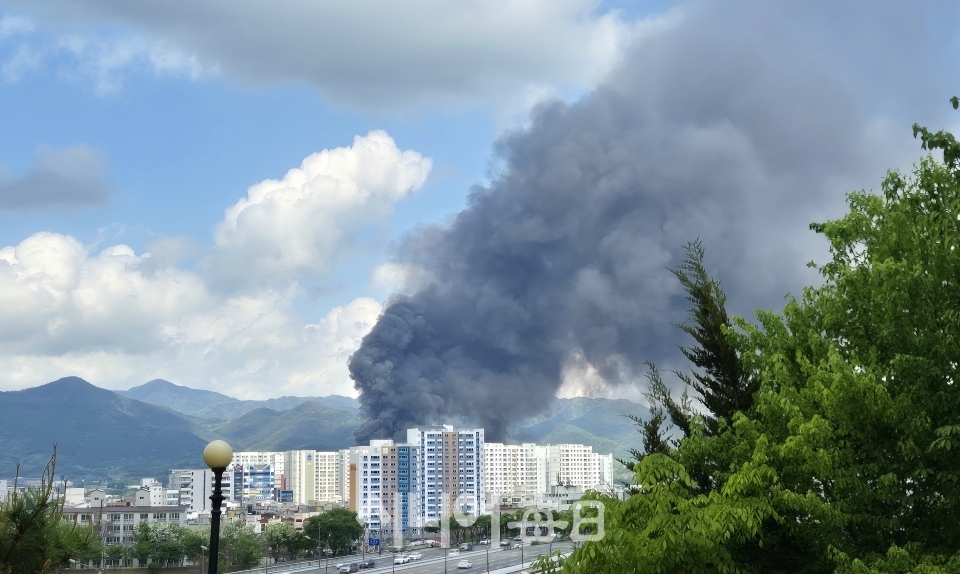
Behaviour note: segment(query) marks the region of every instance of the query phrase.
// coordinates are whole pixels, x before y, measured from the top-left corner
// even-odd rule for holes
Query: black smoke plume
[[[609,388],[639,383],[643,360],[676,365],[681,333],[671,324],[681,320],[687,304],[667,268],[677,265],[685,242],[699,238],[706,247],[708,269],[721,279],[733,312],[750,316],[755,308],[780,308],[784,295],[817,280],[805,263],[826,253],[807,228],[810,222],[841,215],[845,190],[878,184],[886,168],[906,157],[898,151],[911,145],[909,125],[928,116],[924,109],[942,109],[948,90],[888,89],[886,111],[867,103],[892,75],[936,68],[924,39],[923,15],[916,5],[812,3],[708,2],[687,4],[644,33],[623,64],[604,85],[571,105],[555,101],[533,110],[530,126],[501,138],[496,150],[504,168],[489,186],[472,189],[468,205],[448,226],[428,229],[406,240],[401,259],[418,279],[417,289],[392,299],[349,363],[367,421],[356,433],[357,439],[402,437],[405,427],[459,418],[484,426],[491,440],[502,439],[510,422],[543,410],[563,382],[590,366]],[[912,115],[895,116],[902,104]]]

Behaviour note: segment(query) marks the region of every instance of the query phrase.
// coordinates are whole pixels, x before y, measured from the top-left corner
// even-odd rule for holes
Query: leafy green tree
[[[685,245],[687,256],[683,263],[672,272],[681,284],[691,305],[687,322],[677,326],[695,340],[692,347],[681,347],[681,351],[695,368],[689,373],[676,373],[687,386],[695,391],[696,397],[706,409],[705,422],[709,432],[716,433],[721,419],[730,421],[734,413],[749,410],[759,383],[742,364],[735,344],[728,335],[732,325],[726,309],[726,297],[719,282],[709,276],[704,265],[705,252],[698,240]],[[686,436],[690,434],[690,415],[683,408],[669,401],[671,416]]]
[[[647,455],[635,465],[638,493],[624,501],[605,499],[605,537],[577,549],[563,567],[565,572],[755,572],[772,573],[943,574],[960,572],[960,383],[960,160],[960,145],[951,134],[913,127],[926,149],[943,151],[944,162],[924,157],[911,176],[889,172],[878,195],[862,192],[848,194],[849,212],[843,218],[810,226],[830,242],[831,259],[818,267],[825,281],[820,287],[806,289],[801,299],[789,301],[782,313],[758,312],[756,325],[735,319],[735,329],[723,329],[742,362],[742,370],[760,383],[751,406],[711,425],[706,418],[691,418],[689,434],[668,454]],[[688,470],[709,461],[711,489],[704,491]]]
[[[197,562],[201,557],[203,552],[202,546],[207,546],[210,538],[210,533],[208,528],[184,528],[181,532],[181,537],[182,551],[185,558],[193,562]]]
[[[242,521],[225,522],[221,524],[220,537],[220,566],[239,566],[248,568],[259,564],[264,557],[264,540],[254,532],[253,526],[249,525]]]
[[[169,566],[179,566],[182,562],[184,558],[183,539],[183,534],[186,529],[176,524],[158,524],[151,529],[151,538],[154,548],[152,557],[159,561],[163,564]]]
[[[270,551],[275,561],[279,561],[282,552],[287,552],[292,553],[291,546],[294,542],[297,532],[292,523],[288,522],[280,522],[266,526],[264,537]]]
[[[106,558],[112,560],[124,560],[127,556],[126,548],[122,545],[118,544],[114,544],[103,547],[103,553]]]
[[[297,557],[312,555],[316,552],[317,546],[317,541],[311,537],[309,539],[303,531],[295,531],[293,537],[289,542],[287,547],[292,556]]]
[[[364,533],[363,527],[357,520],[357,513],[341,508],[336,508],[309,518],[304,527],[305,533],[315,540],[320,540],[336,554],[346,552]]]
[[[88,527],[77,525],[63,518],[63,499],[53,489],[56,464],[56,449],[44,469],[39,487],[21,492],[15,489],[0,507],[0,574],[40,574],[59,571],[69,566],[71,559],[77,560],[96,549],[99,556],[99,542],[94,532]]]
[[[760,383],[742,361],[734,339],[732,321],[726,310],[726,297],[718,281],[709,276],[704,263],[705,251],[699,240],[685,245],[686,257],[679,267],[670,271],[680,283],[691,306],[686,323],[675,325],[693,339],[693,346],[680,348],[683,355],[690,361],[692,368],[689,373],[673,371],[686,386],[679,400],[674,399],[668,387],[663,381],[655,364],[647,363],[649,388],[646,394],[651,406],[651,418],[644,420],[632,416],[642,437],[642,449],[630,449],[631,460],[618,460],[633,472],[636,464],[645,456],[656,454],[669,455],[672,441],[666,438],[665,423],[668,418],[684,437],[691,435],[693,420],[699,418],[706,434],[717,435],[722,427],[730,423],[735,413],[748,411]],[[685,462],[687,470],[702,491],[706,492],[717,487],[714,477],[720,461],[701,457],[699,461],[689,456]],[[693,406],[694,399],[701,403],[706,412],[698,412]]]
[[[152,530],[147,522],[140,522],[133,534],[133,538],[131,550],[132,555],[141,564],[146,563],[155,551],[155,547],[152,535]]]

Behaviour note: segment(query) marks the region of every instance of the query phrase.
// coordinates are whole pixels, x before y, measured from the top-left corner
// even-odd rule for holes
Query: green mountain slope
[[[202,466],[202,450],[206,442],[194,433],[194,424],[190,419],[171,410],[130,399],[97,387],[77,377],[67,377],[51,383],[30,389],[0,393],[0,476],[12,476],[19,462],[21,476],[37,477],[51,453],[53,442],[58,444],[57,474],[70,477],[124,474],[132,476],[163,476],[171,467]]]
[[[87,478],[164,476],[170,468],[185,467],[203,468],[201,452],[207,442],[219,437],[229,441],[235,450],[337,450],[354,444],[352,432],[362,421],[359,414],[300,397],[284,397],[267,401],[239,401],[225,395],[183,387],[159,380],[125,391],[126,396],[100,388],[73,376],[23,391],[0,392],[0,477],[12,479],[17,463],[21,464],[21,476],[36,477],[49,457],[54,443],[58,444],[58,474],[75,480]],[[633,423],[623,415],[649,416],[643,405],[621,400],[575,398],[555,400],[548,410],[511,428],[510,442],[579,443],[593,446],[595,451],[625,457],[629,447],[639,447],[640,438]],[[204,416],[218,409],[220,413],[240,413],[226,420]],[[355,399],[333,396],[323,400],[344,400],[347,407],[356,406]],[[148,401],[164,402],[171,407],[159,406]],[[175,412],[174,407],[190,413]]]
[[[202,418],[231,420],[260,408],[266,408],[278,411],[288,410],[308,401],[318,402],[332,408],[356,413],[360,407],[358,401],[350,397],[335,395],[324,397],[297,397],[287,396],[259,401],[238,399],[212,391],[200,390],[175,384],[161,379],[156,379],[142,385],[123,391],[116,391],[119,395],[156,405],[163,406],[184,414]]]
[[[353,432],[362,422],[358,415],[328,407],[319,403],[308,401],[286,411],[278,411],[266,408],[257,409],[216,428],[215,432],[233,444],[244,445],[245,450],[281,451],[303,449],[329,451],[342,449],[354,444]]]

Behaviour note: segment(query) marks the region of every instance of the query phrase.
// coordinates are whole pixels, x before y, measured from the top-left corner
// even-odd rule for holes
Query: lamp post
[[[211,524],[210,547],[208,570],[208,574],[218,574],[220,521],[221,509],[224,498],[222,491],[222,478],[227,466],[233,461],[233,451],[229,444],[221,440],[214,440],[207,445],[203,452],[203,459],[214,473],[215,485],[213,494],[209,497],[212,502],[211,515]]]
[[[208,547],[202,545],[200,546],[201,550],[200,570],[200,574],[202,574],[202,573],[203,567],[202,569],[203,564],[204,552],[209,550]]]

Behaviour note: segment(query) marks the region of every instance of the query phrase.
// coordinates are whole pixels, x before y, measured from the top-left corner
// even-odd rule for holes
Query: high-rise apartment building
[[[483,452],[484,460],[484,483],[486,492],[499,494],[516,493],[536,493],[544,490],[546,472],[544,460],[538,456],[537,444],[527,443],[516,445],[512,445],[500,443],[485,443]]]
[[[328,452],[308,450],[300,450],[284,452],[284,481],[285,489],[293,492],[293,499],[295,504],[303,504],[319,502],[339,502],[343,500],[340,494],[342,490],[338,482],[340,462],[342,458],[338,452]]]
[[[396,444],[391,440],[374,440],[367,446],[348,449],[350,457],[349,478],[351,486],[350,509],[356,511],[369,533],[386,540],[395,536],[410,537],[422,534],[423,525],[420,519],[421,493],[420,451],[418,445]]]
[[[316,461],[316,451],[310,450],[298,450],[284,452],[285,484],[286,490],[292,491],[294,504],[304,504],[316,498]]]
[[[419,523],[424,524],[441,519],[445,515],[449,515],[455,510],[460,513],[477,516],[482,513],[484,502],[484,429],[456,429],[450,425],[413,428],[407,430],[407,444],[419,447],[421,466],[419,513]]]
[[[338,482],[340,457],[338,452],[316,452],[315,477],[316,490],[315,495],[315,500],[319,502],[341,502],[342,500],[339,491]]]
[[[539,453],[547,458],[548,487],[556,485],[577,486],[585,489],[595,489],[613,486],[613,459],[612,454],[604,455],[594,453],[592,447],[580,444],[559,444],[538,447]]]
[[[213,493],[215,476],[211,469],[174,469],[170,470],[167,487],[172,490],[179,490],[179,499],[180,505],[185,506],[190,513],[202,513],[211,511],[211,503],[208,497]],[[233,500],[233,473],[228,470],[223,475],[221,482],[221,490],[226,500]]]
[[[594,453],[592,447],[580,444],[538,445],[527,443],[520,445],[508,445],[500,443],[486,443],[484,447],[484,478],[487,492],[500,495],[509,494],[521,497],[532,495],[551,493],[551,488],[560,485],[579,487],[584,490],[612,488],[613,484],[613,456]]]

